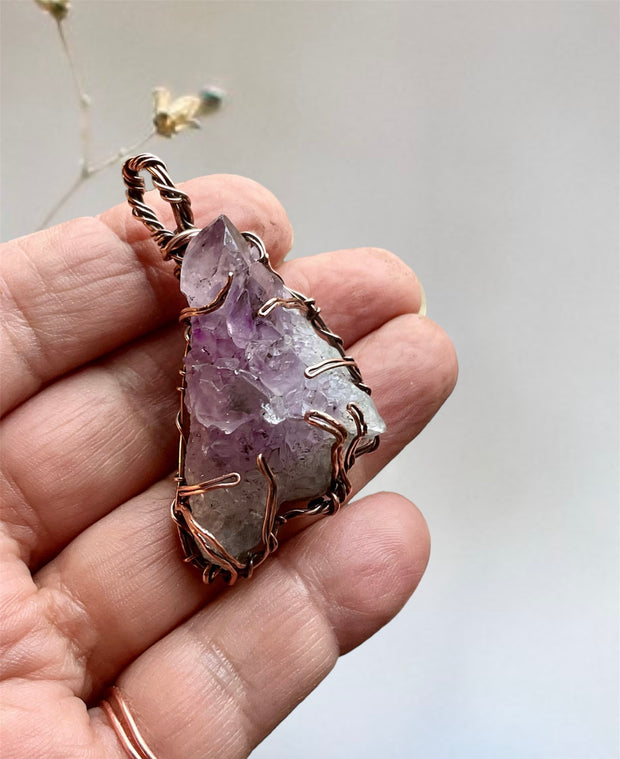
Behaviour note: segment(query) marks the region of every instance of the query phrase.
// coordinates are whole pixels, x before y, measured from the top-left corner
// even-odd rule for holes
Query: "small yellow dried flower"
[[[38,6],[52,15],[55,20],[59,22],[65,18],[69,12],[71,4],[71,0],[35,0]]]
[[[160,135],[168,138],[188,128],[200,128],[199,118],[219,108],[223,99],[223,93],[215,88],[206,89],[199,95],[191,95],[183,96],[173,100],[170,92],[167,88],[161,87],[153,90],[153,103],[154,107],[153,122],[156,132]]]

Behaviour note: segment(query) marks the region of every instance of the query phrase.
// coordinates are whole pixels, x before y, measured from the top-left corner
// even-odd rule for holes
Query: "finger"
[[[343,340],[347,348],[398,315],[419,312],[423,298],[421,285],[415,273],[399,257],[387,250],[376,248],[358,248],[337,251],[284,262],[279,268],[279,272],[289,287],[314,298],[328,324]]]
[[[21,559],[34,569],[60,550],[73,537],[114,507],[140,492],[171,471],[179,441],[174,422],[178,408],[178,376],[173,367],[180,366],[183,338],[175,324],[140,340],[139,346],[131,346],[52,385],[8,415],[0,426],[0,444],[2,451],[0,486],[4,507],[2,517],[5,532],[18,543]]]
[[[87,622],[77,614],[64,621],[63,627],[75,630],[75,650],[81,662],[88,662],[86,681],[93,683],[92,688],[109,680],[115,672],[194,611],[218,589],[201,587],[199,573],[182,563],[176,532],[168,513],[174,490],[172,481],[162,483],[112,512],[77,538],[57,557],[38,573],[37,582],[41,587],[65,593],[78,608],[88,610]],[[374,386],[378,407],[385,419],[387,430],[377,451],[359,459],[351,473],[369,457],[377,462],[368,471],[383,464],[418,433],[426,422],[429,409],[439,407],[451,388],[456,371],[451,344],[430,320],[401,316],[378,331],[391,340],[392,350],[375,356],[375,340],[364,340],[365,351],[355,351],[360,367]],[[425,354],[419,360],[423,370],[418,378],[415,366],[401,360],[401,356],[411,356],[415,350]],[[398,403],[384,398],[394,387],[398,388]],[[364,485],[363,476],[355,478],[356,488]],[[437,376],[428,368],[434,363],[437,367]]]
[[[139,727],[154,754],[170,758],[244,757],[328,674],[341,654],[360,644],[393,617],[417,586],[428,560],[429,538],[423,518],[413,506],[400,496],[385,493],[362,499],[355,509],[346,510],[297,537],[253,580],[236,586],[147,651],[123,673],[117,683],[140,722]],[[92,710],[92,717],[98,730],[108,730],[100,710]]]
[[[81,218],[0,246],[2,277],[0,281],[0,301],[4,317],[0,332],[2,363],[2,414],[34,394],[42,385],[72,369],[105,353],[174,318],[182,306],[172,265],[163,261],[161,253],[143,225],[133,218],[127,204],[122,204],[95,218]],[[221,175],[197,179],[180,186],[191,196],[197,225],[204,225],[221,213],[226,213],[241,229],[254,231],[261,235],[275,263],[283,258],[292,241],[292,231],[283,208],[271,193],[253,181],[239,177]],[[150,192],[145,199],[169,224],[170,208]]]
[[[373,396],[380,414],[389,424],[389,432],[381,436],[380,446],[373,455],[360,457],[351,473],[351,481],[354,489],[361,489],[430,422],[454,389],[458,374],[458,363],[454,346],[442,328],[430,319],[413,313],[394,318],[380,329],[369,334],[356,344],[354,356],[358,354],[367,376],[372,377],[372,387],[378,390]],[[398,354],[395,355],[394,346],[398,346]]]
[[[175,325],[142,339],[102,361],[51,385],[7,416],[0,427],[0,436],[4,450],[2,468],[11,534],[21,543],[23,559],[35,569],[90,524],[173,469],[178,438],[174,421],[179,401],[176,389],[183,348],[181,330]],[[420,307],[420,286],[412,271],[392,254],[382,250],[362,249],[325,254],[289,262],[283,272],[291,286],[317,295],[317,301],[331,328],[341,333],[348,345],[393,317]]]

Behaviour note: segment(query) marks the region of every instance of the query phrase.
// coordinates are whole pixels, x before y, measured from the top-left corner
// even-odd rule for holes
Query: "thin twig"
[[[157,132],[153,129],[152,131],[136,143],[128,148],[123,148],[98,164],[87,167],[80,172],[70,186],[44,218],[37,229],[38,232],[45,228],[56,214],[73,196],[87,180],[130,154],[140,150]]]
[[[101,171],[126,157],[131,153],[141,150],[157,133],[154,127],[150,132],[134,144],[127,148],[122,148],[116,153],[105,159],[99,163],[88,167],[88,175],[89,177],[100,172]]]
[[[68,189],[48,212],[35,231],[40,231],[48,226],[49,223],[56,214],[76,192],[86,179],[81,172],[75,179]]]
[[[84,182],[128,155],[142,148],[156,133],[155,128],[129,148],[123,148],[98,163],[91,163],[91,132],[90,115],[91,97],[86,91],[78,65],[70,42],[66,34],[62,19],[57,19],[57,29],[60,40],[71,74],[80,115],[80,143],[81,147],[80,164],[80,172],[67,190],[45,216],[38,228],[38,231],[46,227],[63,206],[67,203],[80,188]]]
[[[72,77],[80,115],[81,164],[82,171],[86,174],[90,163],[91,137],[90,112],[91,98],[85,90],[80,72],[75,60],[73,51],[65,32],[62,20],[57,20],[57,29],[63,50],[65,54]]]

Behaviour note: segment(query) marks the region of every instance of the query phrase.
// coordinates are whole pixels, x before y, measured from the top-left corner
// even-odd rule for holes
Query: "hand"
[[[420,581],[429,555],[429,538],[424,519],[412,504],[392,492],[368,496],[289,538],[253,577],[230,588],[202,585],[200,573],[183,563],[170,513],[177,442],[178,373],[183,347],[177,317],[183,303],[169,264],[124,204],[94,218],[84,218],[8,243],[2,247],[2,465],[0,661],[1,745],[6,759],[126,758],[100,702],[106,686],[116,682],[149,746],[159,759],[245,757],[329,672],[338,657],[371,636],[400,609]],[[288,285],[316,299],[330,328],[340,334],[361,370],[388,428],[376,453],[360,458],[351,473],[355,492],[360,489],[427,424],[454,387],[457,369],[453,347],[438,325],[418,314],[422,295],[416,276],[394,255],[377,249],[345,250],[282,263],[293,237],[286,215],[274,197],[251,180],[216,175],[186,183],[200,227],[225,212],[240,229],[258,232]],[[148,200],[165,219],[162,202]]]

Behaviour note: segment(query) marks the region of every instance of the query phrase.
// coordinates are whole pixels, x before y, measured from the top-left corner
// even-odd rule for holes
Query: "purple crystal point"
[[[240,482],[190,495],[188,501],[193,519],[216,540],[240,564],[247,563],[264,541],[265,512],[270,492],[270,479],[256,462],[261,452],[275,483],[273,495],[278,507],[285,502],[322,497],[333,485],[332,453],[336,438],[333,431],[311,421],[318,415],[337,421],[343,434],[343,450],[345,457],[351,447],[368,448],[385,427],[368,393],[355,382],[350,368],[342,364],[343,353],[320,335],[301,297],[289,291],[256,245],[249,243],[225,216],[220,217],[191,241],[184,256],[180,276],[181,289],[193,309],[203,308],[218,298],[221,304],[210,312],[191,316],[190,348],[185,359],[186,383],[185,398],[185,485],[198,485],[237,472]],[[361,432],[350,404],[362,413],[365,426]],[[336,365],[321,369],[329,359]]]

